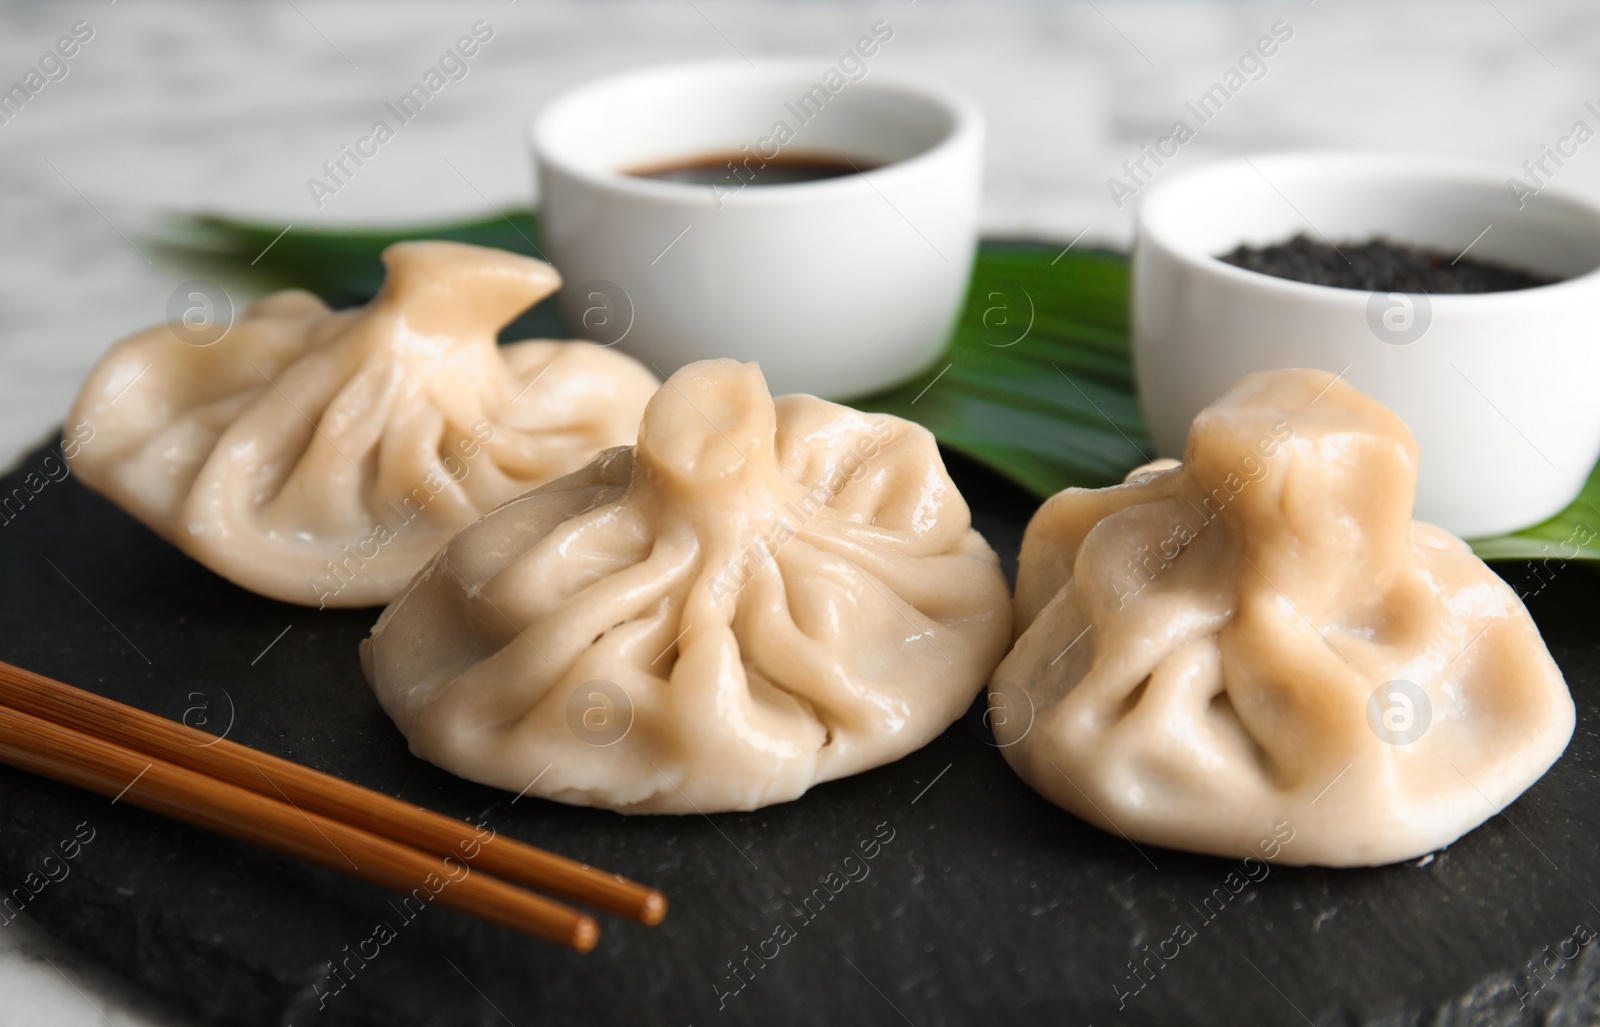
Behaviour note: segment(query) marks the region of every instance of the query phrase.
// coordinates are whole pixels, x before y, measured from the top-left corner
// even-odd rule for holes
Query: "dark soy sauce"
[[[796,184],[819,181],[852,175],[879,167],[878,163],[822,152],[780,153],[769,160],[739,151],[727,151],[668,161],[627,169],[630,176],[684,184],[736,188],[742,185],[760,186]]]

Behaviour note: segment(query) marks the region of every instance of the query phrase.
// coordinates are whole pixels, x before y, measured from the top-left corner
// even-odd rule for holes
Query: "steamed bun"
[[[672,376],[647,406],[636,447],[612,449],[586,468],[496,509],[454,538],[380,618],[362,652],[367,680],[418,756],[475,781],[571,803],[634,812],[702,812],[749,809],[796,798],[812,785],[891,762],[932,740],[965,711],[1010,641],[1008,585],[925,429],[892,416],[867,414],[802,394],[771,399],[757,365],[715,359],[689,365]]]
[[[1011,766],[1045,797],[1101,827],[1138,841],[1232,857],[1248,856],[1265,839],[1293,832],[1278,858],[1296,864],[1373,865],[1411,858],[1448,844],[1513,801],[1559,758],[1574,728],[1574,706],[1560,673],[1517,595],[1460,541],[1438,528],[1411,520],[1419,447],[1398,416],[1324,371],[1296,370],[1251,375],[1195,419],[1182,465],[1137,471],[1128,484],[1100,490],[1068,489],[1049,500],[1027,526],[1014,608],[1019,639],[995,673],[991,694],[998,739]]]
[[[70,423],[88,422],[95,434],[70,463],[81,478],[198,561],[243,587],[285,602],[350,608],[388,602],[453,533],[503,501],[583,466],[604,448],[632,442],[645,403],[659,382],[628,356],[583,342],[528,341],[499,348],[495,337],[517,314],[558,289],[560,278],[548,264],[511,253],[447,242],[408,242],[384,250],[387,278],[379,295],[366,308],[334,312],[309,293],[285,290],[256,302],[213,346],[193,346],[163,324],[118,342],[94,369],[74,405]]]

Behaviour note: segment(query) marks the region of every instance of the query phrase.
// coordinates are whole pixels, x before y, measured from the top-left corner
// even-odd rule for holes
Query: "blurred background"
[[[1156,175],[1239,153],[1327,147],[1381,148],[1478,156],[1527,183],[1526,161],[1543,159],[1557,186],[1600,194],[1600,141],[1587,141],[1558,165],[1544,154],[1581,121],[1600,133],[1600,7],[1591,0],[842,0],[838,2],[672,0],[523,0],[447,3],[286,0],[203,4],[143,0],[0,4],[0,465],[6,466],[53,434],[87,370],[112,340],[165,318],[168,295],[189,276],[149,241],[174,212],[218,212],[293,227],[431,223],[529,205],[535,199],[524,133],[531,114],[559,91],[598,75],[643,64],[688,59],[816,58],[820,71],[878,20],[895,33],[872,65],[937,76],[969,92],[987,113],[989,132],[983,223],[987,235],[1124,249],[1130,245],[1133,202],[1111,183],[1182,118],[1195,133]],[[182,1022],[44,936],[23,918],[0,930],[0,1027]],[[452,82],[333,195],[317,198],[308,184],[477,22],[493,30],[461,80]],[[1232,72],[1243,85],[1203,124],[1186,106]],[[1256,39],[1275,33],[1280,41],[1270,58],[1241,61]]]

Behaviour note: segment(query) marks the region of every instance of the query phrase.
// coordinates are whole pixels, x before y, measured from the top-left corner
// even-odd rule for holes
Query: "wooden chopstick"
[[[182,821],[234,837],[390,888],[450,907],[587,952],[598,940],[598,925],[589,915],[483,874],[472,873],[461,859],[452,866],[442,859],[320,815],[4,706],[0,706],[0,761]]]
[[[450,856],[501,877],[651,925],[660,923],[667,911],[667,899],[655,889],[497,834],[484,842],[483,833],[469,825],[277,757],[217,737],[0,661],[0,703],[22,712],[203,775],[439,857]]]

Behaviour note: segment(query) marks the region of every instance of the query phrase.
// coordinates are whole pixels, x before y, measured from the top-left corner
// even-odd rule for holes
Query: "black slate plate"
[[[656,930],[607,918],[600,948],[585,958],[434,906],[407,920],[384,891],[7,768],[0,768],[0,883],[49,930],[214,1023],[231,1025],[647,1023],[1176,1024],[1590,1024],[1600,1020],[1600,947],[1583,943],[1600,923],[1600,832],[1597,828],[1597,579],[1578,568],[1549,572],[1529,603],[1578,700],[1578,731],[1564,759],[1515,805],[1445,851],[1413,864],[1353,872],[1278,867],[1233,895],[1226,886],[1238,862],[1131,845],[1046,804],[1009,772],[975,714],[900,763],[815,789],[797,802],[741,815],[633,818],[525,799],[466,783],[413,758],[365,686],[355,652],[376,611],[318,613],[254,597],[196,565],[69,477],[41,450],[0,491],[0,634],[2,658],[159,713],[306,764],[662,887],[672,899],[671,916]],[[950,456],[952,471],[1009,569],[1034,500],[975,466]],[[1187,945],[1159,947],[1186,923],[1196,936]]]

